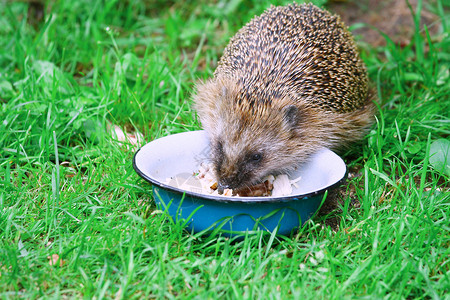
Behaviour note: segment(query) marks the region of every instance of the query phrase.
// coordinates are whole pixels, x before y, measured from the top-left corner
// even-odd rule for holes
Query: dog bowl
[[[326,191],[330,191],[341,184],[345,180],[347,172],[346,166],[342,159],[329,149],[323,148],[313,155],[310,161],[291,174],[289,178],[297,178],[301,176],[301,180],[297,183],[298,187],[293,187],[293,195],[281,197],[230,197],[218,195],[201,194],[196,188],[185,190],[169,183],[174,176],[181,174],[191,174],[197,170],[201,162],[207,161],[209,152],[209,141],[205,131],[191,131],[167,136],[153,141],[145,145],[134,154],[133,165],[136,172],[144,179],[152,184],[154,198],[159,209],[163,210],[176,220],[183,219],[189,231],[198,232],[203,231],[207,232],[219,228],[226,235],[237,235],[258,230],[277,231],[277,234],[288,235],[311,217],[317,210],[321,204]]]

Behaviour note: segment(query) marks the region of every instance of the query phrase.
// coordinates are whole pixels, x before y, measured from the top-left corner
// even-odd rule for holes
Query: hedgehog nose
[[[222,183],[224,182],[219,182],[218,185],[218,192],[219,194],[223,194],[224,190],[224,189],[228,189],[231,187],[227,184]]]

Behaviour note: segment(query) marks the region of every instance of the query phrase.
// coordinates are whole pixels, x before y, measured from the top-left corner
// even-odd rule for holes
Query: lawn
[[[450,279],[450,171],[435,161],[435,149],[445,149],[450,137],[450,7],[441,0],[419,3],[413,14],[415,30],[408,44],[398,44],[385,35],[386,45],[376,47],[360,42],[361,54],[367,64],[371,80],[379,93],[379,110],[377,121],[361,146],[343,154],[352,175],[341,190],[336,209],[309,220],[297,233],[286,237],[260,233],[238,241],[215,235],[190,234],[156,208],[150,185],[140,178],[132,169],[132,158],[136,148],[132,143],[118,141],[111,132],[112,124],[144,138],[145,142],[174,133],[200,129],[190,98],[197,80],[211,77],[223,49],[232,35],[245,23],[268,7],[270,1],[147,1],[141,0],[81,1],[46,1],[45,5],[30,1],[1,1],[0,11],[0,297],[5,298],[111,298],[116,299],[161,298],[252,298],[339,299],[344,298],[449,299]],[[424,7],[439,18],[438,31],[431,36],[427,27],[420,24],[420,15]],[[271,3],[283,4],[292,2],[279,0]]]

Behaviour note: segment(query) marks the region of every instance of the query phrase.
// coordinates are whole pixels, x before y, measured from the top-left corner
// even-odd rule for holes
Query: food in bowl
[[[183,189],[187,191],[197,192],[210,195],[219,195],[237,197],[272,197],[287,196],[291,195],[293,190],[292,187],[298,187],[297,182],[301,181],[301,176],[295,179],[291,180],[287,174],[273,175],[269,175],[264,178],[262,182],[251,186],[247,186],[235,189],[225,189],[221,194],[218,189],[218,182],[213,171],[213,168],[211,164],[206,162],[202,162],[197,171],[190,174],[181,173],[166,180],[169,185]]]

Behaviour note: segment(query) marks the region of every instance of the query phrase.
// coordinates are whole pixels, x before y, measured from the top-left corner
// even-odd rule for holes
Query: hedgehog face
[[[211,157],[219,184],[219,192],[226,188],[238,188],[255,184],[261,182],[265,176],[270,174],[274,175],[291,170],[297,166],[303,156],[297,155],[300,150],[307,156],[308,151],[299,144],[302,133],[301,127],[301,114],[297,106],[291,104],[280,106],[277,105],[284,102],[277,98],[276,105],[264,106],[259,105],[257,109],[253,109],[251,105],[241,104],[235,105],[240,101],[233,101],[231,107],[223,108],[218,116],[209,132],[211,137]],[[308,144],[304,145],[309,148]]]
[[[297,145],[298,141],[296,138],[296,126],[292,126],[285,118],[286,114],[292,114],[296,107],[290,107],[283,110],[274,111],[265,118],[244,119],[238,120],[229,116],[218,121],[222,130],[215,135],[211,141],[211,157],[215,170],[219,185],[219,191],[228,188],[238,188],[255,184],[261,181],[266,176],[270,174],[278,174],[289,170],[296,166],[297,161],[294,153],[292,149],[293,145]]]
[[[214,166],[219,185],[219,191],[228,188],[234,189],[255,184],[262,181],[264,177],[270,174],[274,175],[290,171],[306,160],[313,149],[317,149],[317,145],[311,125],[310,116],[312,115],[307,106],[293,100],[287,96],[273,99],[262,99],[250,100],[245,98],[245,94],[239,86],[229,80],[215,79],[198,86],[198,92],[194,99],[197,112],[203,127],[207,132],[211,142],[211,160]]]
[[[228,188],[236,188],[257,183],[266,171],[264,167],[269,156],[267,152],[261,147],[244,147],[247,149],[240,149],[235,144],[231,144],[225,139],[220,139],[211,144],[214,149],[211,157],[215,170],[216,175],[218,179],[219,192],[222,193],[223,189]]]

